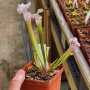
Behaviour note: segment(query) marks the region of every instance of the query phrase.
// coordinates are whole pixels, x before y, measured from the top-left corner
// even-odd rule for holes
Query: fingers
[[[10,82],[10,84],[8,90],[20,90],[20,88],[25,79],[25,71],[22,69],[18,71],[15,76]]]

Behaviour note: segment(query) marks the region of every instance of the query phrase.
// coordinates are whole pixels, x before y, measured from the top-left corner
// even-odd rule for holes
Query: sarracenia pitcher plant
[[[30,41],[32,45],[33,51],[34,60],[32,62],[34,66],[38,68],[38,70],[40,70],[42,72],[47,72],[53,70],[55,70],[59,65],[64,63],[67,59],[69,57],[72,55],[73,55],[73,51],[77,49],[80,45],[77,40],[76,38],[72,38],[70,41],[70,46],[68,50],[59,58],[54,61],[54,62],[50,64],[48,61],[49,48],[51,48],[45,44],[43,40],[43,31],[42,20],[42,16],[39,15],[39,13],[40,13],[44,10],[40,9],[36,12],[38,13],[33,14],[28,10],[30,5],[32,4],[30,3],[25,4],[21,3],[23,4],[19,4],[17,10],[19,14],[22,14],[25,20],[27,27],[28,31],[27,29],[29,35]],[[34,29],[36,29],[38,33],[39,39],[39,43],[38,41],[36,35],[35,37],[35,32],[34,32],[35,30],[33,30],[33,25],[34,27]],[[34,26],[32,22],[33,21],[35,22]]]

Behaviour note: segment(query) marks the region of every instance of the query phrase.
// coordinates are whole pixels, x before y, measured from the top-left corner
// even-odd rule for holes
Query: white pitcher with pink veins
[[[87,5],[90,1],[90,0],[86,0]]]
[[[89,24],[88,23],[90,19],[90,10],[89,10],[86,15],[85,20],[85,24]]]
[[[78,0],[73,0],[73,7],[78,8]]]

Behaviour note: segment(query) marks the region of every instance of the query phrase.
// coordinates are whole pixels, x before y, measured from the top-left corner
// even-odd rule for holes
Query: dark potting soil
[[[26,79],[37,80],[43,80],[44,81],[49,80],[56,75],[55,74],[55,73],[52,72],[48,73],[42,73],[35,68],[34,67],[28,71],[26,75]]]

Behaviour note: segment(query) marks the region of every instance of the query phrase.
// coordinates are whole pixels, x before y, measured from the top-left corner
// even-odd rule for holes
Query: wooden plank
[[[36,6],[37,10],[38,8],[42,8],[42,4],[41,0],[36,0]]]
[[[36,8],[42,8],[47,9],[47,5],[45,4],[45,0],[36,0]]]
[[[45,36],[45,38],[46,36],[45,41],[48,46],[51,46],[51,33],[50,30],[51,32],[50,28],[51,30],[50,25],[50,21],[49,14],[49,10],[45,8],[44,11],[44,26]]]
[[[51,39],[52,35],[51,34],[51,30],[50,26],[51,28],[50,23],[50,19],[49,10],[48,9],[43,7],[44,9],[43,16],[44,20],[43,18],[44,21],[43,22],[44,26],[43,24],[44,28],[44,40],[47,45],[51,47],[52,40]],[[52,56],[51,48],[49,54],[48,59],[51,60],[51,54]]]

